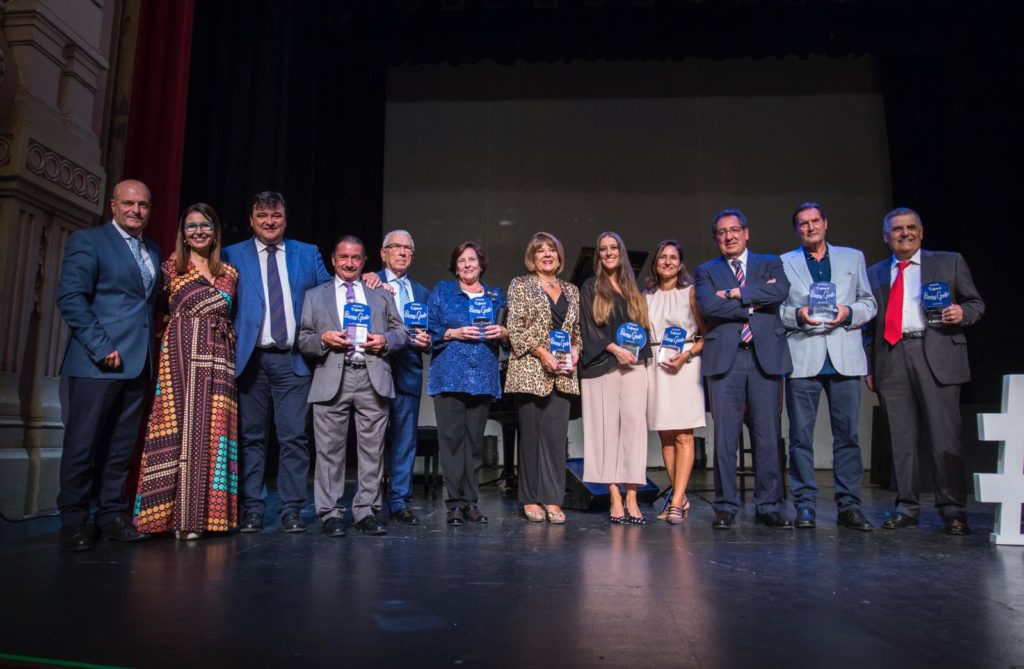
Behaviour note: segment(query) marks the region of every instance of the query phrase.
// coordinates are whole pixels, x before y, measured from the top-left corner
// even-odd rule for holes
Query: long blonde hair
[[[179,276],[188,272],[189,261],[191,251],[185,241],[184,226],[188,215],[192,213],[201,213],[213,226],[213,238],[208,263],[209,271],[215,278],[223,275],[225,271],[220,256],[221,224],[215,210],[208,204],[200,202],[191,205],[186,208],[179,221],[176,243],[175,272]]]
[[[602,326],[607,325],[610,320],[616,292],[601,262],[599,249],[601,240],[606,237],[614,238],[619,250],[619,262],[614,271],[616,281],[627,303],[629,318],[646,329],[650,329],[650,325],[646,300],[641,294],[637,286],[635,276],[628,258],[628,252],[620,235],[609,230],[598,235],[594,255],[595,291],[593,311],[596,324]]]

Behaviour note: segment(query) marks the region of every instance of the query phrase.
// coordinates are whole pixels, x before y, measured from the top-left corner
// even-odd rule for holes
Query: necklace
[[[559,281],[557,278],[549,280],[543,280],[537,277],[539,283],[544,286],[552,286],[557,285]]]

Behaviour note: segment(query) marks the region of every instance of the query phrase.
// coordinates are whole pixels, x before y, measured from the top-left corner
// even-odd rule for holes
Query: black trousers
[[[543,397],[521,393],[515,397],[519,421],[518,445],[519,449],[519,501],[525,504],[561,505],[565,496],[567,432],[570,410],[570,399],[556,390],[549,395]]]
[[[479,483],[479,473],[482,463],[482,450],[483,438],[492,398],[488,396],[479,396],[460,393],[444,393],[433,397],[438,433],[440,462],[446,489],[446,507],[476,505],[478,499]]]
[[[150,379],[148,368],[135,379],[98,379],[68,376],[68,403],[60,471],[60,489],[57,500],[63,526],[72,527],[86,523],[90,510],[90,499],[94,492],[97,499],[96,524],[102,525],[130,509],[124,493],[133,451],[137,441],[146,392]]]

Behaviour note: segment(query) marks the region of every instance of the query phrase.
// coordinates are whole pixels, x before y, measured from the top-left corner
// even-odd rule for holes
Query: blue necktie
[[[406,286],[406,279],[395,279],[398,285],[399,293],[399,310],[403,311],[405,306],[411,301],[409,292]]]
[[[285,348],[288,346],[288,335],[283,290],[276,259],[277,246],[273,245],[267,245],[266,271],[268,290],[268,298],[270,307],[271,335],[275,343]]]
[[[142,246],[140,240],[134,237],[129,237],[128,240],[131,252],[139,267],[143,281],[146,294],[148,295],[152,286],[154,279],[154,275],[146,264],[142,255]]]

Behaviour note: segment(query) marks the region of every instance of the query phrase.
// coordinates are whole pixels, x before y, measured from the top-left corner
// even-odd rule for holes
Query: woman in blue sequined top
[[[440,282],[432,290],[428,303],[429,330],[432,340],[432,356],[428,374],[427,393],[434,398],[440,456],[446,490],[447,524],[460,526],[463,522],[486,523],[487,519],[477,508],[479,470],[481,466],[483,438],[491,401],[502,396],[498,361],[500,348],[508,345],[508,331],[500,322],[507,303],[501,289],[483,283],[480,278],[486,270],[487,260],[482,248],[474,242],[463,242],[452,251],[449,269],[456,278]],[[474,324],[470,313],[474,298],[489,298],[492,308],[491,325]]]

